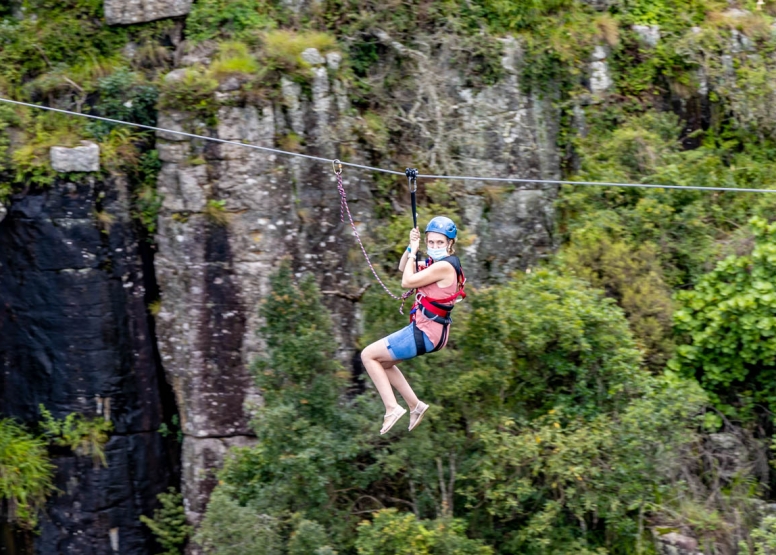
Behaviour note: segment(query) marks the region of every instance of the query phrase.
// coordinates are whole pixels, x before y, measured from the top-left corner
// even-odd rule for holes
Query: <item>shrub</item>
[[[622,307],[648,364],[654,371],[661,371],[674,350],[672,332],[673,303],[672,292],[665,280],[659,258],[658,248],[652,243],[637,245],[616,238],[616,231],[592,227],[579,230],[572,235],[570,242],[564,249],[562,257],[563,263],[594,286],[603,290]]]
[[[53,478],[55,467],[50,463],[45,441],[29,433],[21,426],[10,419],[0,419],[0,498],[6,506],[7,514],[11,521],[27,528],[32,528],[37,524],[38,511],[43,507],[47,495],[54,491]]]
[[[44,186],[52,184],[57,174],[50,165],[50,150],[52,146],[79,147],[79,138],[85,137],[85,121],[54,113],[33,114],[25,110],[19,118],[23,136],[20,146],[11,152],[11,167],[14,172],[13,182]]]
[[[114,119],[151,126],[156,126],[156,104],[158,99],[159,91],[156,86],[146,83],[141,76],[125,67],[121,67],[113,73],[98,80],[97,85],[99,99],[94,108],[94,112],[98,115]],[[88,129],[98,139],[113,129],[116,125],[99,121],[90,121]]]
[[[759,527],[751,532],[751,540],[754,547],[754,551],[750,551],[750,546],[744,541],[739,542],[740,555],[776,555],[776,516],[769,515],[764,517]]]
[[[332,548],[328,544],[328,536],[324,527],[317,522],[299,518],[294,531],[292,532],[287,546],[288,550],[288,555],[323,555],[324,553],[333,552]]]
[[[255,555],[281,555],[281,544],[277,530],[277,520],[259,512],[254,508],[241,505],[220,488],[216,488],[210,499],[206,515],[194,540],[201,545],[207,555],[244,555],[248,553]]]
[[[113,423],[100,417],[87,418],[77,413],[69,413],[64,420],[56,419],[44,406],[39,405],[42,418],[41,424],[45,435],[52,444],[70,448],[76,455],[85,456],[91,456],[96,467],[100,463],[107,467],[107,462],[104,451],[105,446],[110,438],[109,432],[113,430]]]
[[[755,246],[750,255],[731,256],[718,263],[714,270],[699,280],[693,290],[678,292],[677,297],[680,308],[675,315],[676,330],[687,342],[677,348],[677,354],[669,366],[685,375],[698,378],[705,389],[714,394],[724,412],[739,417],[750,417],[750,403],[764,403],[768,407],[776,407],[776,365],[774,361],[776,354],[776,293],[776,224],[770,224],[760,218],[753,218],[750,223],[755,239]]]
[[[130,174],[135,182],[134,193],[134,207],[133,214],[150,235],[155,234],[159,211],[162,206],[162,199],[156,190],[157,177],[162,164],[155,149],[141,155],[139,163],[131,169]]]
[[[372,521],[363,521],[359,524],[356,546],[359,555],[392,555],[396,554],[431,555],[492,555],[493,549],[480,541],[467,539],[464,533],[465,525],[459,520],[441,519],[434,521],[420,521],[411,513],[401,513],[394,509],[386,509],[374,513]]]
[[[140,521],[149,527],[164,551],[163,555],[180,555],[185,544],[192,530],[191,526],[187,525],[185,512],[183,504],[182,495],[171,487],[166,493],[160,493],[157,497],[162,506],[154,511],[153,519],[141,514]]]
[[[221,37],[238,39],[248,37],[257,30],[272,28],[276,26],[278,13],[270,1],[264,0],[200,0],[193,5],[187,20],[186,32],[189,39],[195,42]]]

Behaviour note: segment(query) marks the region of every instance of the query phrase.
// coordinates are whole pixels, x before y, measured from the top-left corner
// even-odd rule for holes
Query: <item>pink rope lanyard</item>
[[[346,213],[354,234],[371,271],[378,282],[386,292],[394,299],[402,301],[399,311],[402,315],[404,303],[413,293],[413,289],[406,291],[400,296],[393,294],[378,275],[371,261],[361,240],[350,211],[342,179],[342,167],[338,160],[334,160],[332,163],[334,167],[334,172],[337,178],[338,189],[341,199],[341,221],[344,222]],[[335,166],[339,163],[339,169]]]

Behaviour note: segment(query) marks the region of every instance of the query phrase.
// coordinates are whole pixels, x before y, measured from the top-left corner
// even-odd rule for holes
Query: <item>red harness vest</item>
[[[421,293],[417,293],[415,302],[410,313],[410,320],[413,324],[418,355],[426,354],[426,349],[422,332],[414,325],[416,313],[419,309],[430,320],[443,325],[443,331],[440,341],[431,352],[439,350],[446,343],[448,327],[451,321],[450,315],[456,303],[465,298],[466,294],[464,290],[466,279],[458,257],[449,256],[442,260],[451,264],[456,271],[457,279],[457,291],[451,295],[441,298],[430,298]],[[428,259],[425,268],[432,264],[434,260]]]

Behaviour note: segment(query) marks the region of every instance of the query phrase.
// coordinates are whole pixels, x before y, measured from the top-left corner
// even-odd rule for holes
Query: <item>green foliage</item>
[[[27,16],[20,20],[6,15],[0,25],[0,43],[3,47],[0,51],[0,81],[5,81],[10,87],[15,88],[35,77],[66,64],[71,64],[86,60],[97,60],[117,53],[127,41],[128,33],[126,28],[107,27],[103,19],[103,2],[99,0],[69,0],[61,2],[53,0],[30,0],[23,3]]]
[[[151,236],[155,233],[157,225],[159,211],[162,206],[162,197],[158,193],[156,187],[157,177],[162,164],[155,149],[141,155],[139,163],[131,174],[135,182],[134,215]]]
[[[575,6],[573,0],[552,0],[548,1],[536,0],[529,0],[522,2],[514,2],[507,0],[481,0],[478,4],[482,5],[484,15],[489,24],[495,28],[506,31],[517,31],[535,27],[548,20],[548,16],[566,11]]]
[[[768,515],[763,518],[759,527],[751,532],[751,540],[755,550],[752,551],[747,543],[742,541],[739,543],[740,555],[776,555],[776,516]]]
[[[187,524],[182,495],[170,487],[166,493],[160,493],[157,497],[162,506],[154,511],[153,519],[141,514],[140,519],[150,529],[161,546],[165,550],[162,555],[180,555],[186,542],[192,531],[192,527]]]
[[[224,42],[219,45],[219,54],[210,67],[210,72],[216,79],[220,80],[232,75],[251,75],[259,72],[260,67],[255,57],[250,53],[247,45],[243,43],[233,42]]]
[[[252,507],[242,506],[221,489],[217,488],[211,496],[206,515],[194,539],[207,555],[244,555],[248,553],[255,555],[281,555],[281,544],[277,530],[278,523],[275,518],[259,513]]]
[[[298,285],[294,282],[289,265],[285,263],[271,279],[272,292],[263,303],[261,311],[267,322],[261,333],[265,336],[270,357],[256,362],[256,375],[258,384],[264,391],[268,406],[273,405],[275,400],[294,401],[311,417],[319,415],[334,416],[340,387],[348,376],[334,359],[335,347],[331,341],[332,327],[329,313],[321,308],[321,298],[313,276],[307,276]]]
[[[0,419],[0,501],[4,504],[5,512],[11,521],[26,528],[34,528],[37,522],[38,513],[45,503],[46,496],[54,491],[53,478],[55,467],[50,463],[45,441],[33,435],[11,419]]]
[[[195,42],[211,39],[220,38],[242,39],[250,37],[255,31],[274,28],[277,24],[277,17],[281,14],[274,3],[266,0],[200,0],[194,4],[187,20],[186,34],[189,39]]]
[[[288,555],[322,555],[335,554],[336,552],[328,545],[329,541],[325,528],[317,522],[304,519],[298,519],[295,529],[291,534],[288,543]]]
[[[328,524],[339,516],[330,509],[332,493],[352,478],[349,460],[357,448],[354,444],[355,424],[339,397],[348,377],[334,357],[330,317],[327,311],[321,309],[320,295],[312,277],[307,277],[297,285],[291,275],[290,268],[285,264],[272,279],[272,292],[263,305],[261,312],[267,322],[262,331],[271,357],[258,361],[256,368],[257,381],[266,401],[254,423],[258,441],[258,448],[235,451],[235,457],[226,464],[224,474],[226,483],[237,485],[238,498],[244,501],[250,500],[257,510],[273,514],[301,512],[309,519]]]
[[[575,232],[563,252],[562,263],[594,286],[602,289],[611,297],[615,299],[625,312],[633,332],[649,366],[656,371],[661,370],[673,353],[672,323],[673,311],[672,291],[666,284],[658,254],[659,250],[652,242],[638,245],[618,239],[618,225],[607,230],[606,221],[598,221],[596,227],[590,226]]]
[[[278,68],[288,71],[292,71],[302,68],[306,68],[310,65],[301,58],[301,53],[310,48],[315,48],[323,55],[337,48],[336,37],[328,33],[309,31],[297,32],[280,29],[266,32],[262,38],[264,55],[269,63]]]
[[[483,411],[497,414],[505,412],[523,418],[535,418],[560,405],[565,406],[570,416],[590,417],[622,407],[645,388],[646,376],[639,367],[640,357],[621,311],[612,300],[603,298],[599,292],[588,288],[580,281],[541,270],[503,286],[480,292],[471,300],[472,314],[466,333],[459,339],[460,354],[472,367],[460,379],[456,395],[477,404]]]
[[[50,150],[52,146],[78,147],[78,138],[85,136],[85,124],[82,120],[78,120],[54,113],[33,114],[26,110],[17,113],[22,135],[19,147],[14,149],[11,153],[9,170],[13,172],[11,179],[13,183],[24,183],[32,185],[47,186],[52,183],[56,175],[50,164]]]
[[[467,539],[464,533],[465,525],[462,521],[446,519],[426,522],[420,521],[411,513],[400,513],[395,509],[384,509],[375,513],[372,521],[364,521],[359,524],[356,546],[359,555],[393,555],[397,554],[428,555],[489,555],[493,553],[492,548],[484,545],[480,541]]]
[[[710,2],[698,0],[624,0],[622,10],[623,21],[627,24],[659,25],[670,30],[684,28],[702,23],[707,12],[717,9],[724,9],[725,3],[714,0]]]
[[[568,237],[580,233],[602,233],[594,229],[606,230],[609,235],[634,244],[650,243],[656,246],[665,281],[672,288],[692,282],[712,268],[714,262],[741,238],[740,228],[754,215],[765,215],[771,212],[776,201],[771,195],[720,194],[715,195],[697,191],[580,187],[563,189],[560,204]],[[588,137],[578,142],[582,165],[579,178],[592,181],[611,181],[661,183],[676,185],[760,188],[769,184],[776,169],[771,155],[772,145],[754,143],[732,132],[722,136],[709,136],[696,150],[682,150],[679,142],[680,126],[676,116],[652,112],[630,114],[622,109],[598,108],[590,112]]]
[[[723,409],[732,414],[746,417],[750,403],[763,403],[770,408],[776,406],[776,392],[774,388],[776,347],[776,293],[773,286],[776,281],[776,224],[769,224],[761,218],[754,218],[750,223],[756,241],[751,254],[729,257],[718,263],[713,271],[699,279],[693,290],[679,292],[676,300],[682,305],[675,315],[675,324],[678,332],[687,338],[687,344],[679,346],[671,367],[685,375],[697,377],[705,388],[716,395]],[[744,413],[737,413],[728,405],[732,403],[742,409]]]
[[[701,389],[688,382],[668,382],[654,381],[644,395],[616,414],[601,414],[592,419],[575,418],[566,408],[550,411],[527,426],[506,419],[500,427],[477,425],[476,431],[482,439],[485,455],[477,471],[483,496],[472,495],[470,502],[484,502],[490,513],[506,519],[525,518],[527,523],[510,539],[512,552],[544,554],[549,544],[553,553],[575,553],[576,546],[594,547],[597,543],[579,530],[595,529],[596,521],[605,521],[610,534],[618,535],[618,543],[607,545],[613,552],[630,553],[627,539],[638,543],[640,522],[638,515],[646,509],[656,513],[662,511],[657,501],[675,487],[668,478],[682,466],[681,448],[694,438],[693,419],[705,399]],[[653,452],[656,445],[660,445],[660,454]]]
[[[3,104],[0,108],[0,203],[3,203],[11,194],[13,189],[10,178],[8,174],[11,168],[11,164],[9,148],[10,144],[10,137],[6,130],[11,126],[18,123],[18,119],[12,107]]]
[[[169,426],[165,421],[159,427],[158,432],[165,438],[174,434],[179,444],[183,444],[184,435],[180,425],[180,417],[176,414],[171,417],[171,422]],[[155,317],[161,309],[161,299],[158,299],[149,304],[149,310]]]
[[[186,68],[180,76],[164,79],[160,87],[159,108],[164,109],[174,109],[192,112],[194,116],[209,123],[214,121],[218,106],[213,96],[218,86],[218,81],[202,68]]]
[[[225,208],[226,200],[216,200],[210,199],[207,203],[203,211],[204,214],[208,219],[212,223],[219,226],[224,226],[228,224],[230,217]]]
[[[110,75],[98,80],[97,92],[99,93],[99,100],[94,107],[96,114],[105,117],[151,126],[156,126],[156,114],[155,107],[158,97],[158,90],[156,86],[145,83],[140,75],[131,71],[127,67],[122,67]],[[99,139],[116,127],[112,124],[95,120],[88,123],[88,130],[95,138]]]
[[[70,413],[62,420],[54,418],[50,412],[43,405],[39,405],[42,420],[40,424],[46,436],[50,442],[56,445],[69,448],[76,454],[82,456],[91,456],[96,467],[100,462],[107,467],[107,462],[104,451],[105,446],[110,438],[109,434],[113,429],[113,423],[100,417],[87,418],[78,413]]]

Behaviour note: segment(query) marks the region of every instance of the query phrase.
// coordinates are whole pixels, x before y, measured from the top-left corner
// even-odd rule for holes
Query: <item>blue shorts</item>
[[[417,356],[417,350],[414,336],[413,325],[411,324],[404,328],[384,338],[385,344],[393,360],[396,361],[410,359]],[[434,346],[425,333],[422,332],[427,352],[433,351]]]

